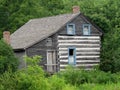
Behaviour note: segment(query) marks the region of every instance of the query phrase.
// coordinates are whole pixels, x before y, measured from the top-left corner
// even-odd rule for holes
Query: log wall
[[[100,60],[100,51],[101,43],[100,36],[67,36],[59,35],[58,38],[58,58],[60,65],[60,70],[64,70],[66,67],[67,65],[68,67],[68,48],[71,47],[75,47],[76,49],[76,64],[75,66],[79,68],[91,69],[94,66],[99,64]]]

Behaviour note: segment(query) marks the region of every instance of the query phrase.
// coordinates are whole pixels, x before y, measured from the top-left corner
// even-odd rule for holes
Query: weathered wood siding
[[[100,36],[64,36],[59,35],[58,38],[58,51],[60,66],[60,70],[66,69],[65,68],[67,65],[68,67],[68,48],[71,47],[75,47],[76,49],[76,64],[75,66],[79,68],[84,67],[82,68],[89,69],[94,66],[95,66],[96,64],[97,66],[100,61]]]
[[[90,32],[90,36],[100,36],[102,33],[93,25],[88,21],[81,15],[80,15],[71,21],[67,23],[68,24],[73,23],[71,24],[75,24],[75,36],[83,36],[83,24],[90,24],[91,25],[90,29],[91,28]],[[62,27],[58,33],[61,35],[67,35],[67,25],[65,25],[63,28]]]
[[[49,50],[53,50],[57,52],[56,49],[57,51],[57,38],[56,34],[54,35],[53,35],[37,43],[26,49],[26,54],[31,57],[37,55],[38,55],[42,56],[42,60],[40,64],[42,66],[44,70],[47,70],[47,65],[46,67],[47,63],[47,51]],[[51,44],[51,42],[49,43],[47,42],[48,38],[51,38],[52,42]],[[56,71],[59,71],[57,69],[56,67]],[[57,65],[57,61],[56,59],[56,63]],[[56,56],[57,58],[57,53]]]

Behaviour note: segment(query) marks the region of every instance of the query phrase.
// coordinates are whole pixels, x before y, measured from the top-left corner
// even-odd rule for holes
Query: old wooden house
[[[19,57],[21,62],[20,67],[24,67],[25,66],[25,62],[23,60],[23,56],[25,55],[29,56],[40,55],[43,57],[41,63],[45,70],[49,72],[55,72],[59,71],[64,70],[66,66],[71,65],[72,65],[79,68],[81,67],[87,69],[89,69],[96,65],[98,65],[100,61],[100,54],[101,42],[102,30],[99,28],[94,24],[85,16],[81,13],[78,6],[74,6],[73,9],[73,13],[69,14],[65,14],[54,16],[36,19],[32,19],[30,20],[24,25],[17,30],[12,34],[11,33],[10,39],[11,39],[10,43],[15,52],[16,56],[18,56]]]

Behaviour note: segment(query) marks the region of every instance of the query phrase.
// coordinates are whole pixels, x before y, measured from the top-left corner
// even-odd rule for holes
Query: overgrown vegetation
[[[74,68],[70,67],[68,67],[66,71],[60,72],[57,74],[53,75],[49,77],[46,77],[45,73],[41,67],[37,65],[37,62],[41,60],[39,59],[42,57],[36,56],[32,58],[26,57],[25,58],[26,61],[29,62],[26,68],[24,68],[15,72],[8,71],[1,75],[0,76],[0,90],[100,90],[105,88],[105,90],[119,90],[120,88],[120,73],[113,74],[109,73],[107,73],[97,70],[88,71],[80,70],[75,70]]]
[[[93,70],[88,71],[86,70],[79,70],[81,69],[77,70],[75,68],[69,67],[68,67],[65,72],[62,72],[58,73],[59,78],[60,77],[64,77],[64,78],[67,84],[68,83],[72,85],[76,85],[79,86],[79,85],[87,83],[98,84],[103,84],[112,83],[116,83],[120,81],[119,76],[118,78],[117,74],[111,74],[110,72],[106,73],[102,71],[93,69]]]
[[[37,61],[41,60],[40,59],[40,57],[38,56],[36,56],[32,58],[26,57],[25,56],[25,61],[26,59],[28,63],[29,62],[27,66],[27,67],[17,71],[18,72],[11,73],[13,72],[6,72],[2,75],[0,77],[0,90],[62,90],[64,87],[68,87],[66,88],[70,89],[68,86],[70,85],[66,85],[64,79],[60,78],[57,77],[57,75],[53,75],[53,76],[48,78],[44,76],[46,75],[45,74],[43,70],[40,66],[37,65]],[[32,63],[34,64],[31,64]]]
[[[18,66],[18,60],[15,56],[13,51],[11,47],[8,45],[2,40],[0,40],[0,74],[4,73],[4,72],[9,70],[13,71],[13,72],[17,70]]]

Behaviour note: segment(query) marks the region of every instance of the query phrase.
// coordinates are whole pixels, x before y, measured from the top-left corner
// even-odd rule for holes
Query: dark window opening
[[[74,52],[74,49],[69,49],[69,56],[73,56]]]

